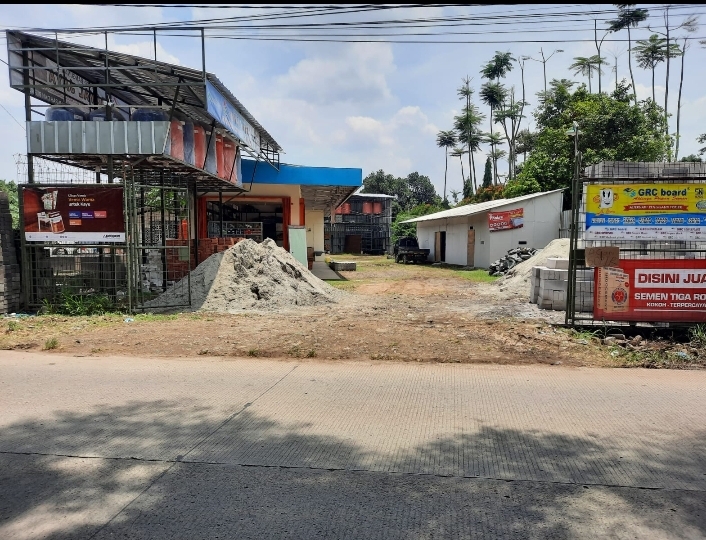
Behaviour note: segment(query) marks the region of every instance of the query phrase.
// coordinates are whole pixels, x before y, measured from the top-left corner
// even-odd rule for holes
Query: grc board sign
[[[619,260],[619,268],[595,268],[594,305],[594,318],[621,321],[665,322],[706,322],[706,259],[664,259],[662,260]]]
[[[23,186],[22,197],[25,240],[31,242],[52,242],[57,241],[66,242],[125,243],[125,235],[123,208],[123,187],[98,187],[77,185],[64,187],[47,187]]]
[[[255,152],[260,154],[260,137],[257,131],[235,108],[216,88],[212,83],[206,80],[206,86],[207,108],[208,113]]]
[[[489,231],[493,232],[518,228],[522,228],[524,223],[524,209],[522,208],[512,210],[499,212],[489,212],[488,217]]]
[[[592,185],[587,186],[585,240],[664,240],[693,241],[706,240],[706,184],[673,184],[656,183],[652,184]]]

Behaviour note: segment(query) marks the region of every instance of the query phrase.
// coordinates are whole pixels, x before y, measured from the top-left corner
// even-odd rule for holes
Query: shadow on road
[[[320,538],[408,538],[471,537],[562,538],[582,536],[694,538],[706,536],[706,461],[703,430],[675,440],[655,441],[651,448],[625,450],[625,445],[587,438],[485,427],[476,432],[438,440],[409,450],[391,445],[374,452],[353,441],[307,434],[307,425],[286,425],[244,409],[223,424],[205,407],[191,409],[188,415],[175,416],[175,403],[154,400],[117,407],[101,407],[88,414],[60,413],[52,421],[19,423],[0,429],[0,538]]]

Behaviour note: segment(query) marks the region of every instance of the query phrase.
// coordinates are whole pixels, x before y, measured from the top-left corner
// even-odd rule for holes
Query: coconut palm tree
[[[490,117],[490,138],[486,141],[491,143],[491,151],[495,149],[493,140],[495,142],[493,127],[494,122],[493,119],[494,111],[501,108],[507,96],[507,90],[500,82],[487,82],[481,88],[480,95],[482,102],[489,107],[491,112]],[[497,177],[494,175],[494,182],[497,183]],[[496,173],[497,166],[493,169]]]
[[[667,56],[666,39],[660,37],[656,34],[652,34],[648,40],[638,40],[634,49],[638,66],[643,69],[650,69],[652,72],[652,88],[653,102],[656,103],[655,94],[655,69],[658,64],[665,61]]]
[[[466,76],[461,87],[458,88],[457,93],[460,99],[465,100],[466,103],[461,115],[454,117],[454,127],[457,133],[458,142],[463,144],[467,148],[469,171],[469,178],[472,182],[473,192],[477,192],[477,176],[475,168],[474,157],[473,153],[477,150],[480,143],[479,126],[485,117],[479,112],[477,108],[471,101],[473,90],[470,86],[471,79]]]
[[[458,157],[461,165],[462,181],[463,190],[464,198],[468,195],[472,195],[472,193],[467,193],[472,190],[467,189],[467,185],[463,167],[463,156],[469,152],[461,147],[454,147],[449,154],[453,157]],[[468,186],[470,186],[471,179],[469,175]]]
[[[497,80],[505,77],[513,68],[513,63],[515,59],[510,52],[504,52],[496,51],[496,52],[492,59],[482,68],[481,73],[484,78],[491,80]]]
[[[445,165],[445,174],[444,181],[443,200],[446,201],[447,200],[446,195],[447,179],[448,163],[448,149],[455,146],[456,142],[456,137],[454,132],[450,130],[446,131],[440,131],[437,135],[437,146],[445,149],[446,162]]]
[[[600,66],[605,63],[605,58],[594,55],[590,57],[575,57],[574,62],[569,68],[573,70],[575,75],[580,74],[588,78],[589,93],[592,93],[591,80],[594,72],[603,73]]]
[[[634,77],[632,69],[631,58],[632,49],[631,42],[631,28],[636,27],[648,18],[648,10],[641,8],[634,9],[635,4],[618,4],[618,18],[609,22],[609,30],[612,32],[617,32],[627,28],[628,36],[628,59],[629,69],[633,91],[634,100],[637,102]]]

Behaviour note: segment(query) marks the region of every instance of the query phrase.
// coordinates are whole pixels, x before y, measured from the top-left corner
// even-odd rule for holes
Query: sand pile
[[[530,286],[531,268],[538,266],[545,266],[547,259],[552,257],[565,258],[569,258],[569,239],[555,239],[529,259],[524,261],[508,271],[509,272],[495,283],[505,295],[509,297],[521,297],[528,300],[530,292]]]
[[[274,310],[298,306],[317,305],[338,302],[345,294],[317,278],[288,252],[269,239],[259,244],[247,238],[224,252],[212,255],[198,266],[191,274],[192,309],[228,313],[235,313],[244,310]],[[188,303],[188,283],[186,277],[157,298],[144,304],[148,308],[164,308],[168,306]]]

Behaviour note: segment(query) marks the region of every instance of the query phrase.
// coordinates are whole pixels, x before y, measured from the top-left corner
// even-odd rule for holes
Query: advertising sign
[[[489,231],[492,232],[519,228],[523,227],[524,217],[523,208],[499,212],[488,212]]]
[[[587,186],[585,240],[664,240],[697,241],[706,239],[706,184],[656,184],[591,185]]]
[[[594,318],[621,321],[670,322],[706,322],[706,260],[702,259],[655,259],[651,260],[620,260],[620,268],[596,268],[594,295]]]
[[[207,111],[212,116],[226,128],[254,151],[259,154],[260,150],[260,139],[259,134],[255,129],[209,81],[206,82]]]
[[[78,185],[62,187],[44,187],[26,186],[22,187],[23,215],[26,241],[42,242],[53,241],[72,242],[123,243],[125,239],[123,208],[123,187],[95,187]]]

